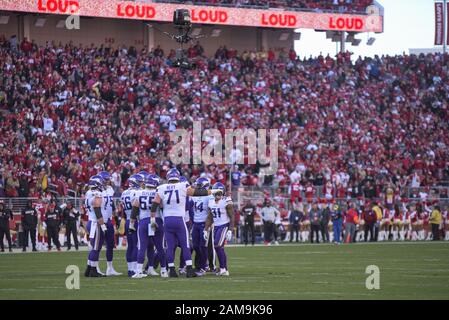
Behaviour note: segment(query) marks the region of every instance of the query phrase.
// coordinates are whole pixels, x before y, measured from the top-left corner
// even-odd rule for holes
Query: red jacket
[[[351,208],[346,212],[346,223],[352,223],[356,224],[358,217],[357,211],[355,209]]]

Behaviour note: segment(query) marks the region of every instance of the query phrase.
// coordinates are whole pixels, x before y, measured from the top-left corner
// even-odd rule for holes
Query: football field
[[[293,245],[243,247],[239,246],[227,247],[229,270],[231,274],[230,278],[218,277],[211,273],[204,277],[188,279],[182,277],[163,279],[159,277],[154,278],[132,279],[125,276],[102,278],[84,278],[85,263],[87,255],[86,251],[75,252],[25,253],[0,254],[0,300],[11,299],[166,299],[174,300],[181,299],[325,299],[449,299],[449,243],[396,243],[356,244],[336,246],[327,244],[315,245]],[[66,289],[66,269],[67,265],[77,265],[80,270],[80,290],[70,290]],[[380,271],[380,290],[368,290],[365,285],[368,274],[364,272],[369,265],[376,265]],[[116,250],[114,258],[114,266],[117,271],[126,272],[125,250]],[[103,272],[106,267],[103,251],[100,263]]]

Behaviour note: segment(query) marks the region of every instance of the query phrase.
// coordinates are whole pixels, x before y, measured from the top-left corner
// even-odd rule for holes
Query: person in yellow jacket
[[[373,206],[372,209],[373,211],[376,215],[376,222],[374,228],[375,232],[375,241],[378,241],[378,237],[379,233],[380,225],[381,222],[383,217],[383,213],[381,207],[375,202],[373,202]]]
[[[436,205],[432,211],[431,214],[429,222],[430,222],[433,236],[433,241],[437,241],[440,240],[440,233],[439,231],[442,220],[442,216],[441,212],[440,207]]]

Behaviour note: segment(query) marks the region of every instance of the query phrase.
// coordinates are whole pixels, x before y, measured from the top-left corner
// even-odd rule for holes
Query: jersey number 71
[[[180,203],[179,194],[178,190],[167,190],[163,193],[166,194],[168,194],[167,204],[170,204],[173,193],[173,191],[175,192],[176,196],[176,203],[178,204]]]

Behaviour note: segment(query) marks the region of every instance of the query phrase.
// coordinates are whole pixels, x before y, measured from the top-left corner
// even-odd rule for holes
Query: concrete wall
[[[19,36],[19,31],[18,27],[19,27],[18,21],[18,17],[16,15],[6,14],[0,13],[0,16],[6,15],[10,17],[9,18],[8,24],[0,24],[0,36],[3,35],[7,38],[9,38],[13,35]]]

